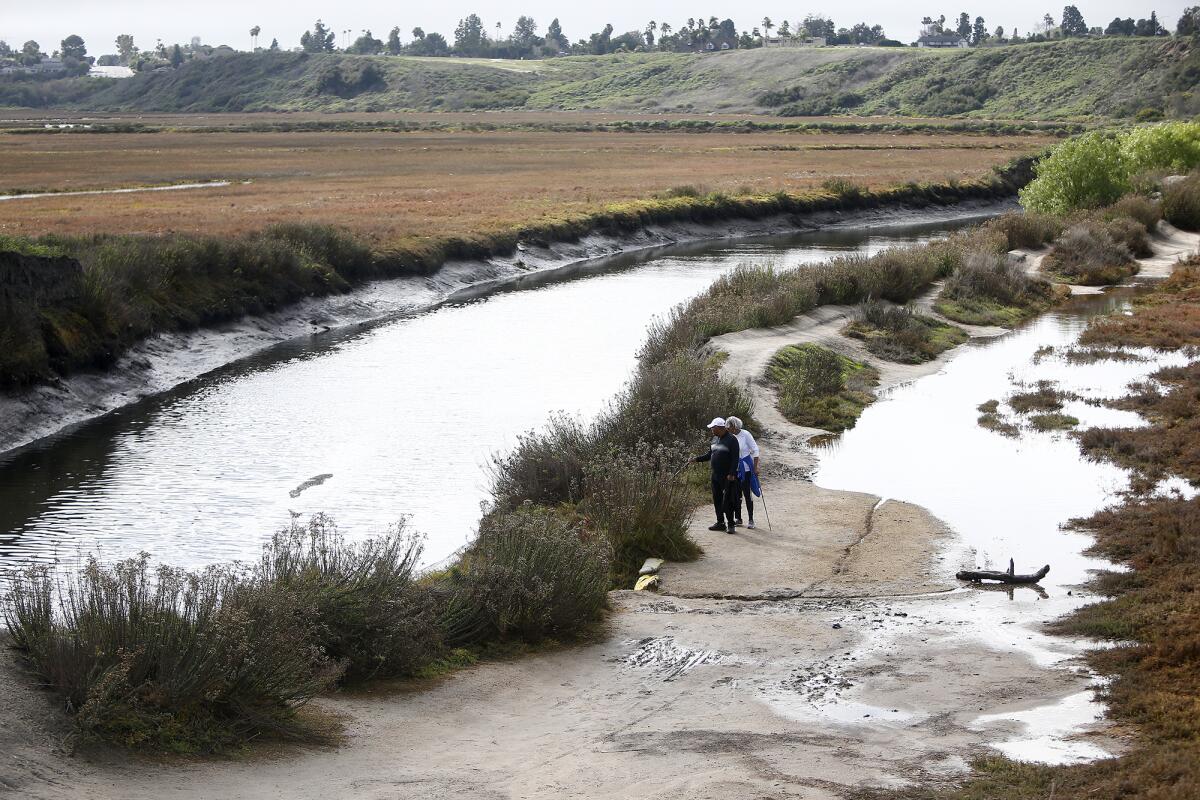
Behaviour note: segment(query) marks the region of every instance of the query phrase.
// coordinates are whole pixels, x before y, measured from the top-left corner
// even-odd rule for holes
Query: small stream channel
[[[676,247],[592,262],[552,274],[534,275],[430,310],[356,329],[295,340],[0,459],[0,567],[55,560],[71,563],[94,551],[109,561],[145,551],[163,561],[191,567],[234,559],[254,559],[272,531],[287,524],[290,513],[329,512],[352,539],[378,534],[407,514],[411,526],[427,535],[426,563],[451,556],[470,537],[487,494],[489,457],[514,445],[519,434],[540,428],[552,412],[594,415],[629,375],[649,321],[741,263],[811,264],[845,252],[866,252],[939,235],[970,220],[834,231]]]

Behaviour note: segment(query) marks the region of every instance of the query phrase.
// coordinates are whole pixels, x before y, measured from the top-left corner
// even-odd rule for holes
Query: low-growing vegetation
[[[945,351],[966,341],[969,337],[963,330],[930,317],[918,314],[908,307],[891,305],[872,300],[860,305],[857,318],[844,329],[845,335],[862,341],[869,352],[885,360],[909,364],[922,363],[933,359]]]
[[[1056,240],[1051,250],[1042,260],[1041,270],[1049,276],[1066,283],[1091,286],[1115,284],[1137,273],[1138,267],[1130,248],[1112,233],[1112,227],[1094,222],[1082,222],[1072,226]],[[1140,229],[1144,240],[1144,231],[1139,224],[1130,220],[1131,225]]]
[[[1095,322],[1081,335],[1080,344],[1089,349],[1098,348],[1147,347],[1165,350],[1173,350],[1192,345],[1200,338],[1200,261],[1194,256],[1189,262],[1176,268],[1173,274],[1153,293],[1135,300],[1136,314],[1131,316],[1121,315],[1105,317]]]
[[[1020,428],[1005,418],[1000,411],[1000,401],[993,399],[980,404],[976,409],[981,413],[977,420],[977,424],[984,428],[1005,436],[1014,437],[1019,436]]]
[[[1079,425],[1079,419],[1070,415],[1059,412],[1052,412],[1032,415],[1029,421],[1032,428],[1039,431],[1069,430]]]
[[[779,411],[790,421],[801,426],[837,432],[853,427],[862,412],[875,398],[873,391],[878,382],[878,371],[872,367],[815,344],[787,345],[774,355],[767,369],[767,377],[777,386]]]
[[[1050,308],[1056,299],[1055,291],[1049,283],[1028,273],[1021,262],[1011,260],[1005,255],[993,252],[973,252],[966,257],[960,267],[948,277],[933,306],[938,313],[954,321],[966,324],[1012,327]]]
[[[1051,381],[1038,381],[1036,388],[1030,391],[1016,393],[1007,399],[1008,404],[1015,412],[1023,414],[1033,412],[1056,412],[1062,409],[1064,401],[1071,397],[1056,388]]]
[[[330,519],[320,515],[277,533],[255,566],[215,566],[196,573],[164,566],[152,570],[146,555],[110,566],[92,560],[75,573],[40,566],[12,575],[2,611],[16,651],[42,684],[62,700],[81,739],[178,752],[229,751],[263,736],[309,741],[330,739],[330,727],[298,712],[317,695],[338,685],[379,677],[421,677],[475,661],[490,648],[567,640],[588,634],[606,607],[611,547],[604,536],[543,509],[520,509],[486,516],[475,540],[451,569],[419,578],[415,573],[422,542],[398,525],[384,537],[359,543],[346,542]]]
[[[1185,180],[1175,182],[1163,191],[1162,212],[1165,219],[1173,225],[1188,231],[1200,231],[1200,170],[1188,176]]]

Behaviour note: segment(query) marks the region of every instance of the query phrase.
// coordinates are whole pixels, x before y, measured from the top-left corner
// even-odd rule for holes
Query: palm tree
[[[762,26],[764,31],[764,39],[770,38],[771,29],[775,27],[772,21],[769,16],[763,18],[762,22]]]
[[[252,51],[257,50],[257,43],[258,37],[261,31],[260,26],[256,25],[249,30],[252,42]]]

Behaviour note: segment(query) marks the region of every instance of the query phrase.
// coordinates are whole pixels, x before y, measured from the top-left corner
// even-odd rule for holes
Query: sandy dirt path
[[[461,671],[421,691],[387,691],[322,698],[317,705],[347,720],[347,740],[340,748],[285,750],[234,761],[162,764],[121,757],[63,756],[54,746],[61,731],[47,727],[49,704],[8,667],[0,671],[0,745],[4,745],[0,784],[22,797],[145,800],[200,798],[622,798],[646,792],[680,798],[821,798],[841,796],[849,787],[947,779],[967,769],[968,760],[998,738],[997,728],[978,725],[980,714],[1005,715],[1079,692],[1089,683],[1082,669],[1046,667],[1046,653],[1069,660],[1081,644],[1045,637],[1037,659],[1015,642],[1033,635],[964,615],[954,572],[964,557],[943,524],[916,505],[816,487],[804,480],[814,461],[803,441],[815,433],[784,421],[762,376],[766,360],[783,344],[812,340],[862,358],[860,343],[839,335],[850,309],[828,306],[775,329],[740,332],[714,340],[713,347],[730,353],[725,374],[748,385],[757,400],[773,529],[710,534],[707,510],[699,511],[691,530],[707,551],[698,562],[664,566],[662,594],[614,591],[607,636],[599,642]],[[880,364],[882,388],[937,371],[950,355],[918,367]]]

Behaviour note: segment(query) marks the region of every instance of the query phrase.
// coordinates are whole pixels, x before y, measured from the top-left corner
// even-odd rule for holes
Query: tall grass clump
[[[931,360],[946,350],[967,340],[968,336],[962,329],[914,312],[910,307],[894,305],[874,300],[870,300],[859,305],[855,318],[842,332],[849,337],[862,340],[868,351],[883,359],[900,363],[915,364]]]
[[[950,319],[967,324],[1012,326],[1048,308],[1054,302],[1054,288],[1045,280],[1028,274],[1022,263],[1010,260],[1007,256],[995,253],[977,252],[966,255],[960,267],[947,278],[933,306],[937,312]]]
[[[149,746],[178,752],[201,752],[225,749],[264,733],[296,739],[312,738],[311,730],[297,722],[296,710],[336,681],[341,671],[314,642],[309,611],[295,594],[275,590],[234,567],[220,566],[194,572],[166,567],[151,570],[147,555],[106,567],[93,559],[76,572],[63,576],[41,566],[13,575],[3,613],[17,651],[45,685],[63,700],[82,738],[111,740],[127,746]]]
[[[1200,231],[1200,171],[1191,173],[1185,180],[1175,182],[1164,190],[1162,200],[1162,210],[1164,218],[1174,226],[1191,231]]]
[[[319,513],[303,524],[294,520],[289,527],[276,533],[264,549],[255,577],[265,586],[294,595],[304,610],[316,643],[327,656],[344,667],[346,680],[359,681],[374,677],[412,675],[435,657],[441,646],[441,633],[431,595],[416,583],[416,570],[422,551],[422,539],[407,532],[404,523],[396,524],[386,535],[356,543],[347,543],[331,517]]]
[[[1105,215],[1109,218],[1128,218],[1136,221],[1144,228],[1147,233],[1153,233],[1157,228],[1158,223],[1163,217],[1161,204],[1138,194],[1128,194],[1108,209]]]
[[[551,510],[526,504],[514,511],[496,512],[483,518],[477,539],[440,583],[439,590],[443,595],[441,616],[447,642],[454,647],[513,639],[528,642],[573,638],[597,621],[606,605],[609,584],[610,548],[606,540]]]
[[[1071,226],[1055,243],[1042,262],[1042,271],[1069,283],[1084,285],[1102,285],[1116,283],[1136,273],[1138,268],[1128,245],[1118,237],[1108,225],[1090,221],[1084,221]],[[1139,228],[1138,224],[1129,219],[1130,224]],[[1144,238],[1144,228],[1141,233]]]
[[[988,221],[982,226],[985,231],[1002,234],[1006,245],[1005,250],[1024,249],[1039,249],[1052,241],[1062,233],[1064,224],[1060,217],[1052,214],[1031,211],[1023,213],[1007,213]]]
[[[878,382],[878,370],[815,344],[787,345],[776,353],[768,365],[767,376],[778,387],[780,412],[788,419],[798,425],[836,432],[853,427],[865,407],[875,399],[872,389]]]

